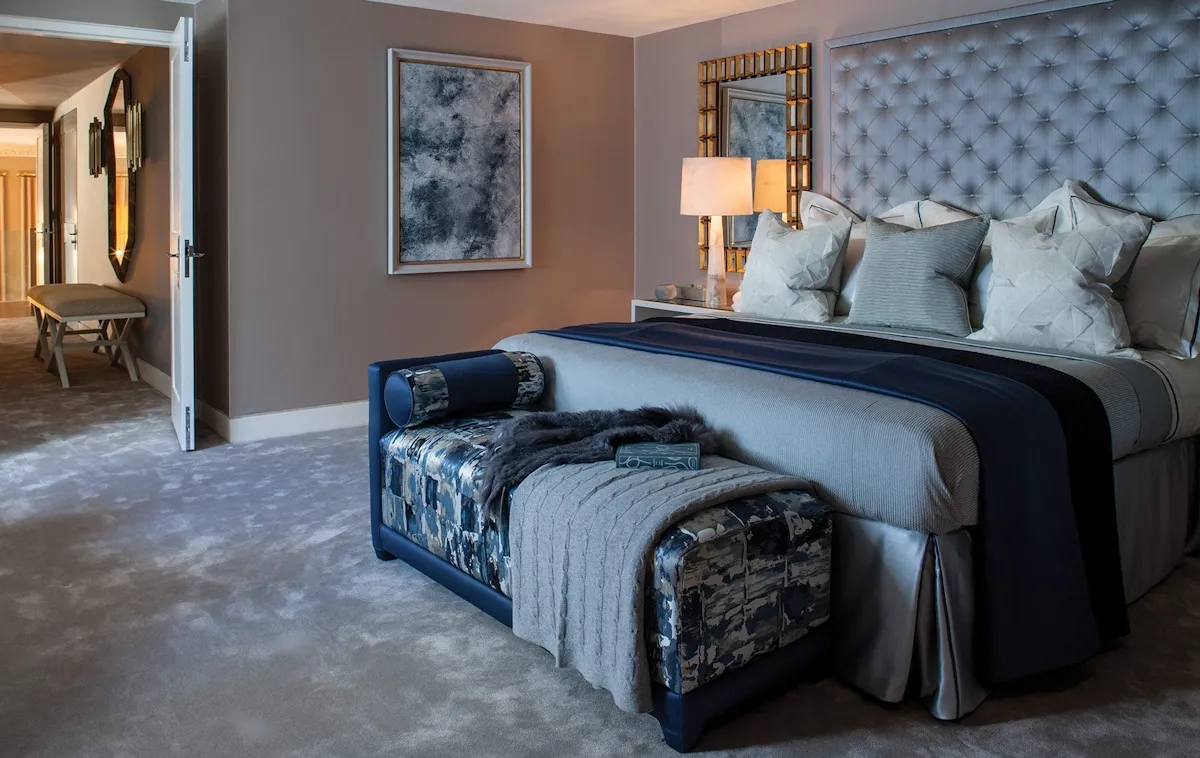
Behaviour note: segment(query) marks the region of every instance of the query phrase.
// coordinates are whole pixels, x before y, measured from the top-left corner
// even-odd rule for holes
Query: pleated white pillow
[[[737,312],[798,321],[826,322],[831,320],[836,299],[841,257],[850,231],[850,222],[844,218],[835,218],[828,223],[797,231],[782,223],[774,213],[765,211],[759,214],[759,221],[747,261],[739,296],[732,306]]]
[[[983,329],[971,335],[970,339],[1084,354],[1138,356],[1131,346],[1130,331],[1120,303],[1114,297],[1112,287],[1126,275],[1150,230],[1144,219],[1133,215],[1112,226],[1082,228],[1059,234],[1046,234],[1010,222],[994,221],[992,252],[994,271],[992,285],[983,319]]]

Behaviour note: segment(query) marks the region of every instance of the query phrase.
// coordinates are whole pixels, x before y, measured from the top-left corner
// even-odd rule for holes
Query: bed
[[[1200,7],[1192,0],[1126,0],[1103,3],[1073,1],[1045,3],[942,23],[827,42],[832,85],[826,183],[835,198],[864,217],[905,201],[934,198],[968,211],[1006,218],[1029,210],[1065,180],[1081,180],[1104,202],[1162,220],[1200,212],[1200,77],[1193,44]],[[926,698],[933,716],[953,720],[972,712],[986,698],[988,685],[977,664],[980,635],[976,531],[980,514],[980,460],[970,432],[950,414],[910,400],[690,357],[532,334],[505,339],[498,347],[537,353],[553,373],[551,404],[556,409],[614,408],[649,402],[690,403],[727,434],[737,457],[763,467],[812,479],[839,513],[834,556],[833,616],[837,631],[840,676],[879,699],[894,702],[915,694]],[[1054,369],[1086,385],[1100,401],[1109,427],[1121,590],[1131,603],[1168,575],[1197,541],[1197,437],[1200,432],[1200,362],[1144,351],[1141,360],[1068,356],[874,328],[870,338],[1006,357]],[[863,332],[847,325],[804,325],[805,329],[843,334]]]

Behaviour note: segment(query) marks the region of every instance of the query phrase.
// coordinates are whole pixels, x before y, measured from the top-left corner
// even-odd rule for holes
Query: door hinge
[[[183,62],[190,62],[190,43],[186,40],[183,45]]]
[[[192,426],[192,409],[190,406],[185,408],[185,440],[189,445],[193,439]]]

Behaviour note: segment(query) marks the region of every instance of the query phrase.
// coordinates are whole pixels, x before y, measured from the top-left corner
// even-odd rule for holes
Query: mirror
[[[130,138],[131,81],[128,73],[121,68],[115,72],[105,106],[103,134],[104,167],[108,185],[109,259],[119,281],[124,282],[135,240],[135,221],[136,171],[131,168],[130,153],[133,142]]]
[[[699,157],[750,157],[755,181],[754,215],[724,218],[728,271],[742,272],[757,223],[759,210],[769,208],[794,228],[799,226],[799,198],[801,191],[811,189],[811,76],[809,44],[803,43],[702,62],[699,66]],[[701,217],[699,230],[700,266],[706,269],[709,218]]]
[[[786,77],[783,73],[756,79],[721,83],[719,87],[720,93],[721,134],[719,155],[725,157],[743,157],[751,159],[755,190],[755,215],[726,217],[725,238],[729,247],[749,247],[754,235],[758,219],[757,211],[767,207],[777,214],[786,213],[786,200],[762,203],[758,190],[761,182],[768,177],[758,177],[760,170],[767,171],[780,164],[760,164],[761,160],[786,160]]]

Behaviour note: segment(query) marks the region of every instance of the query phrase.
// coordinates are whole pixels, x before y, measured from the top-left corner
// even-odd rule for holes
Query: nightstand
[[[692,316],[725,317],[737,317],[731,307],[717,308],[709,308],[695,301],[634,299],[631,304],[631,322],[637,322],[651,318],[687,315]]]

